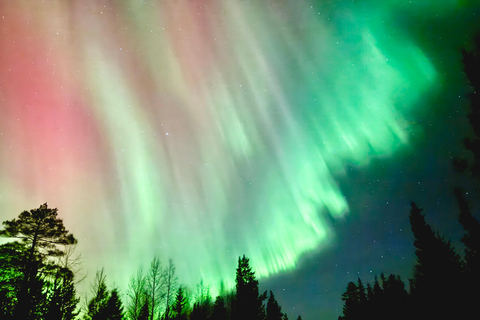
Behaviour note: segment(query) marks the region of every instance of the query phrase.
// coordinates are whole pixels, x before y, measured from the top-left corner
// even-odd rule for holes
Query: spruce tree
[[[236,274],[236,284],[235,307],[234,312],[232,316],[233,320],[244,320],[242,319],[260,320],[264,318],[265,312],[263,302],[266,298],[266,292],[259,296],[258,282],[256,279],[255,274],[249,264],[249,259],[244,256],[239,259]]]
[[[124,317],[123,312],[123,308],[122,303],[119,296],[118,291],[115,287],[111,292],[108,300],[104,310],[105,320],[123,320]]]
[[[48,307],[47,314],[45,318],[51,320],[74,320],[79,313],[77,307],[79,300],[76,296],[76,292],[73,273],[70,269],[61,267],[57,271],[52,282],[50,283],[50,287],[48,291]]]
[[[107,304],[109,300],[109,296],[106,284],[106,277],[104,273],[103,269],[102,269],[96,273],[96,277],[92,286],[93,297],[90,301],[88,305],[88,309],[87,313],[84,318],[86,320],[102,320],[106,319],[106,314]]]
[[[266,320],[282,320],[283,314],[281,311],[281,308],[275,298],[272,291],[270,291],[270,295],[268,301],[267,300],[266,315]]]
[[[176,296],[175,301],[172,306],[172,311],[173,315],[172,319],[177,320],[186,320],[187,318],[186,308],[187,306],[187,298],[185,292],[185,290],[180,286],[178,289]]]
[[[343,316],[339,316],[339,320],[360,319],[360,299],[361,301],[359,287],[353,282],[348,282],[346,290],[342,295],[342,300],[344,301],[343,310]]]
[[[435,233],[426,221],[421,209],[414,203],[411,204],[410,220],[411,228],[415,239],[414,244],[416,251],[416,263],[414,271],[414,277],[411,282],[411,291],[415,303],[414,307],[418,313],[419,317],[437,318],[440,317],[447,317],[456,318],[461,310],[462,297],[459,293],[461,289],[462,277],[462,266],[460,258],[450,243],[437,233]]]
[[[215,301],[212,314],[212,320],[222,320],[227,319],[227,311],[223,297],[219,296],[217,296],[215,300]]]

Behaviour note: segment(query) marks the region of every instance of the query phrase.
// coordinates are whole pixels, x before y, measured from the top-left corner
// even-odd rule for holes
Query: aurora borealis
[[[416,152],[411,140],[422,133],[416,115],[432,112],[421,98],[438,89],[438,84],[447,81],[437,60],[403,23],[420,12],[444,20],[453,13],[471,10],[469,2],[456,0],[322,1],[186,0],[58,1],[0,1],[0,203],[2,221],[45,202],[58,209],[68,229],[79,239],[78,251],[82,253],[84,268],[91,274],[104,265],[110,280],[122,287],[141,264],[146,266],[154,255],[175,261],[180,282],[193,286],[203,280],[215,294],[223,283],[231,287],[238,256],[246,253],[261,279],[295,270],[302,256],[320,252],[337,240],[334,225],[350,219],[352,201],[342,192],[338,181],[345,178],[347,165],[367,169],[372,160],[395,158],[398,152]]]

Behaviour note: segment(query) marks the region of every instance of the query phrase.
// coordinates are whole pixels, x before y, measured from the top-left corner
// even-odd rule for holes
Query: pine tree
[[[459,204],[460,212],[459,217],[459,221],[464,230],[464,235],[461,239],[465,246],[465,254],[466,268],[470,277],[478,277],[475,279],[470,279],[475,282],[477,286],[480,285],[479,280],[480,280],[478,270],[480,270],[480,222],[473,216],[463,192],[458,187],[453,191]]]
[[[223,320],[227,319],[227,311],[224,300],[221,296],[217,296],[214,305],[212,315],[212,320]]]
[[[440,317],[455,318],[459,315],[459,311],[462,299],[459,293],[461,289],[462,277],[462,266],[460,258],[450,243],[438,234],[434,233],[430,226],[426,223],[424,215],[421,213],[422,209],[418,208],[416,204],[412,203],[410,215],[410,221],[413,234],[415,239],[414,243],[417,259],[414,271],[414,277],[411,282],[411,289],[415,304],[414,307],[419,313],[420,317],[436,318]]]
[[[465,158],[455,159],[454,163],[455,167],[459,172],[466,172],[478,180],[480,180],[480,90],[480,35],[477,35],[474,42],[473,50],[469,51],[463,49],[463,61],[465,74],[470,82],[472,89],[469,95],[470,101],[470,110],[468,114],[468,118],[473,132],[472,133],[471,137],[464,139],[464,147],[471,152],[474,160],[469,163]]]
[[[236,285],[235,308],[233,315],[233,320],[244,320],[242,319],[260,320],[264,318],[265,312],[263,302],[266,298],[266,292],[259,296],[258,286],[258,282],[255,277],[255,274],[252,270],[249,264],[249,259],[244,256],[239,259],[236,274]]]
[[[94,282],[92,286],[92,292],[94,296],[90,301],[88,305],[88,310],[85,316],[85,320],[102,320],[106,319],[106,312],[107,304],[109,300],[108,290],[106,284],[106,276],[103,269],[99,270],[101,271],[97,271],[96,276]]]
[[[275,298],[272,291],[270,291],[270,295],[268,301],[267,300],[266,315],[266,320],[282,320],[283,314],[281,311],[281,308]]]
[[[47,314],[45,318],[51,320],[73,320],[79,313],[77,307],[79,300],[76,296],[76,292],[73,272],[67,268],[59,267],[50,285]]]
[[[470,210],[467,200],[463,192],[457,188],[454,192],[458,202],[460,211],[459,217],[459,221],[464,230],[464,234],[461,240],[464,244],[465,260],[464,288],[463,289],[466,294],[464,294],[465,298],[464,304],[466,309],[465,314],[474,314],[476,311],[476,305],[479,300],[480,302],[480,292],[478,289],[480,286],[480,225],[479,221],[475,218]]]
[[[104,311],[105,318],[103,319],[108,320],[123,320],[123,308],[122,303],[118,294],[118,290],[116,288],[111,291],[111,292]]]
[[[348,282],[346,290],[342,295],[342,300],[344,301],[343,312],[343,316],[339,316],[339,320],[360,319],[360,294],[359,287],[353,282]]]
[[[173,305],[172,304],[172,309],[174,316],[171,318],[174,320],[186,320],[187,318],[186,310],[187,304],[187,298],[185,292],[185,290],[181,287],[179,287],[177,292],[175,301]]]
[[[59,211],[55,208],[48,208],[46,203],[37,208],[29,211],[24,211],[15,219],[3,222],[4,229],[0,231],[0,236],[2,237],[19,239],[28,250],[22,265],[23,278],[17,298],[18,302],[15,311],[15,318],[28,320],[32,318],[38,318],[32,312],[36,307],[36,303],[41,302],[45,300],[38,291],[38,285],[41,280],[38,275],[40,271],[46,264],[48,258],[62,256],[64,253],[59,246],[71,245],[76,243],[76,239],[65,228],[62,220],[57,217]],[[37,292],[33,292],[34,288]]]

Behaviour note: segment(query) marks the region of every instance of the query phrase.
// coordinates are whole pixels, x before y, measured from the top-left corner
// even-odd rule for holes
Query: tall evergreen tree
[[[104,311],[104,318],[101,320],[123,320],[124,317],[123,312],[123,308],[121,300],[119,296],[118,291],[115,287],[111,292]]]
[[[15,311],[15,318],[27,320],[38,317],[31,313],[36,308],[35,301],[44,301],[44,298],[39,300],[39,293],[32,291],[37,287],[39,279],[39,272],[46,264],[48,258],[60,256],[64,254],[60,246],[72,245],[76,243],[76,239],[66,230],[62,220],[58,218],[58,210],[55,208],[48,208],[47,202],[38,208],[28,211],[24,211],[15,219],[3,222],[4,229],[0,231],[0,236],[2,237],[19,239],[28,250],[22,264],[22,269],[23,277],[20,289],[17,298],[18,302]]]
[[[362,314],[360,310],[361,306],[361,296],[359,286],[353,282],[348,282],[346,290],[342,295],[342,300],[344,301],[343,310],[343,316],[339,316],[338,320],[361,319]]]
[[[266,292],[259,296],[258,282],[256,279],[255,274],[249,264],[249,259],[244,256],[239,259],[236,274],[236,286],[235,309],[232,315],[233,320],[241,320],[245,319],[258,320],[262,320],[265,316],[265,312],[263,302],[266,298]]]
[[[88,304],[88,308],[87,313],[84,318],[86,320],[106,320],[106,312],[107,304],[109,300],[109,296],[106,284],[106,276],[103,269],[99,270],[101,271],[97,271],[95,279],[92,288],[93,297]]]
[[[49,286],[48,295],[48,307],[46,319],[53,320],[73,320],[79,313],[77,307],[79,300],[76,296],[76,292],[73,273],[69,268],[60,267],[57,270]]]
[[[472,130],[471,136],[465,139],[464,142],[465,148],[470,151],[473,156],[473,160],[469,162],[465,158],[455,159],[454,164],[458,171],[467,173],[478,180],[480,180],[480,90],[480,34],[476,36],[472,50],[463,50],[463,59],[464,71],[469,81],[472,88],[469,95],[470,101],[470,109],[468,115],[468,117]]]
[[[459,221],[464,230],[464,234],[461,240],[464,245],[465,273],[463,281],[465,283],[463,290],[469,294],[465,294],[465,302],[464,304],[466,308],[465,312],[468,314],[474,314],[477,308],[476,304],[480,299],[480,292],[478,289],[480,286],[480,222],[475,218],[470,210],[467,200],[463,192],[458,187],[454,192],[458,202],[460,211],[459,217]]]
[[[480,270],[480,223],[473,215],[470,209],[466,198],[463,192],[458,187],[453,191],[458,202],[460,211],[459,217],[459,221],[464,230],[464,236],[462,237],[462,241],[465,246],[465,256],[466,268],[469,276],[476,279],[472,279],[478,286],[479,284],[480,276],[478,270]]]
[[[187,298],[185,292],[185,290],[180,286],[178,289],[176,296],[175,302],[172,306],[173,320],[187,320],[187,314],[186,310],[187,306]]]
[[[266,320],[282,320],[283,314],[281,311],[281,308],[275,298],[272,291],[270,291],[270,295],[268,301],[267,300],[266,315]]]
[[[214,303],[212,315],[212,320],[223,320],[227,319],[227,310],[225,304],[224,298],[220,296],[217,296]]]
[[[411,282],[411,290],[415,304],[414,307],[418,312],[419,317],[426,317],[430,318],[447,317],[455,318],[459,315],[459,311],[463,298],[458,292],[461,292],[462,274],[462,264],[459,256],[455,251],[450,242],[434,232],[427,223],[421,210],[415,203],[411,203],[410,220],[411,227],[415,240],[414,239],[415,252],[417,259],[414,271],[414,277]]]

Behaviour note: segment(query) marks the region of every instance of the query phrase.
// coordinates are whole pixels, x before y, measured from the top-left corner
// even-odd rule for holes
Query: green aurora
[[[398,11],[407,15],[423,9],[436,16],[464,6],[464,1],[338,1],[129,1],[116,2],[74,1],[68,6],[59,1],[41,5],[23,1],[19,9],[4,3],[3,10],[16,13],[18,21],[3,21],[4,27],[13,29],[28,14],[33,23],[16,31],[23,62],[2,50],[2,72],[45,56],[55,60],[30,72],[49,83],[37,90],[42,95],[59,98],[29,98],[26,87],[11,85],[1,93],[7,99],[0,107],[7,115],[21,119],[18,127],[1,119],[0,151],[10,160],[1,159],[3,207],[11,208],[6,219],[46,201],[61,212],[68,228],[79,238],[79,247],[89,274],[104,265],[111,281],[123,288],[132,274],[156,255],[165,261],[174,259],[180,281],[193,287],[201,281],[209,285],[212,295],[232,285],[238,256],[246,253],[260,278],[294,270],[303,255],[318,251],[336,239],[330,223],[348,217],[349,206],[335,179],[345,173],[345,165],[367,166],[372,158],[389,157],[410,145],[409,138],[417,129],[412,120],[420,99],[440,77],[435,66],[398,21]],[[44,138],[42,127],[61,130]],[[29,126],[39,134],[22,135],[22,127]],[[38,45],[30,47],[21,38],[33,38]],[[15,141],[13,149],[7,147],[6,141]],[[26,79],[27,85],[36,86],[34,80]],[[34,116],[27,105],[36,105]],[[23,77],[19,71],[10,78]],[[30,169],[30,174],[18,173]]]

